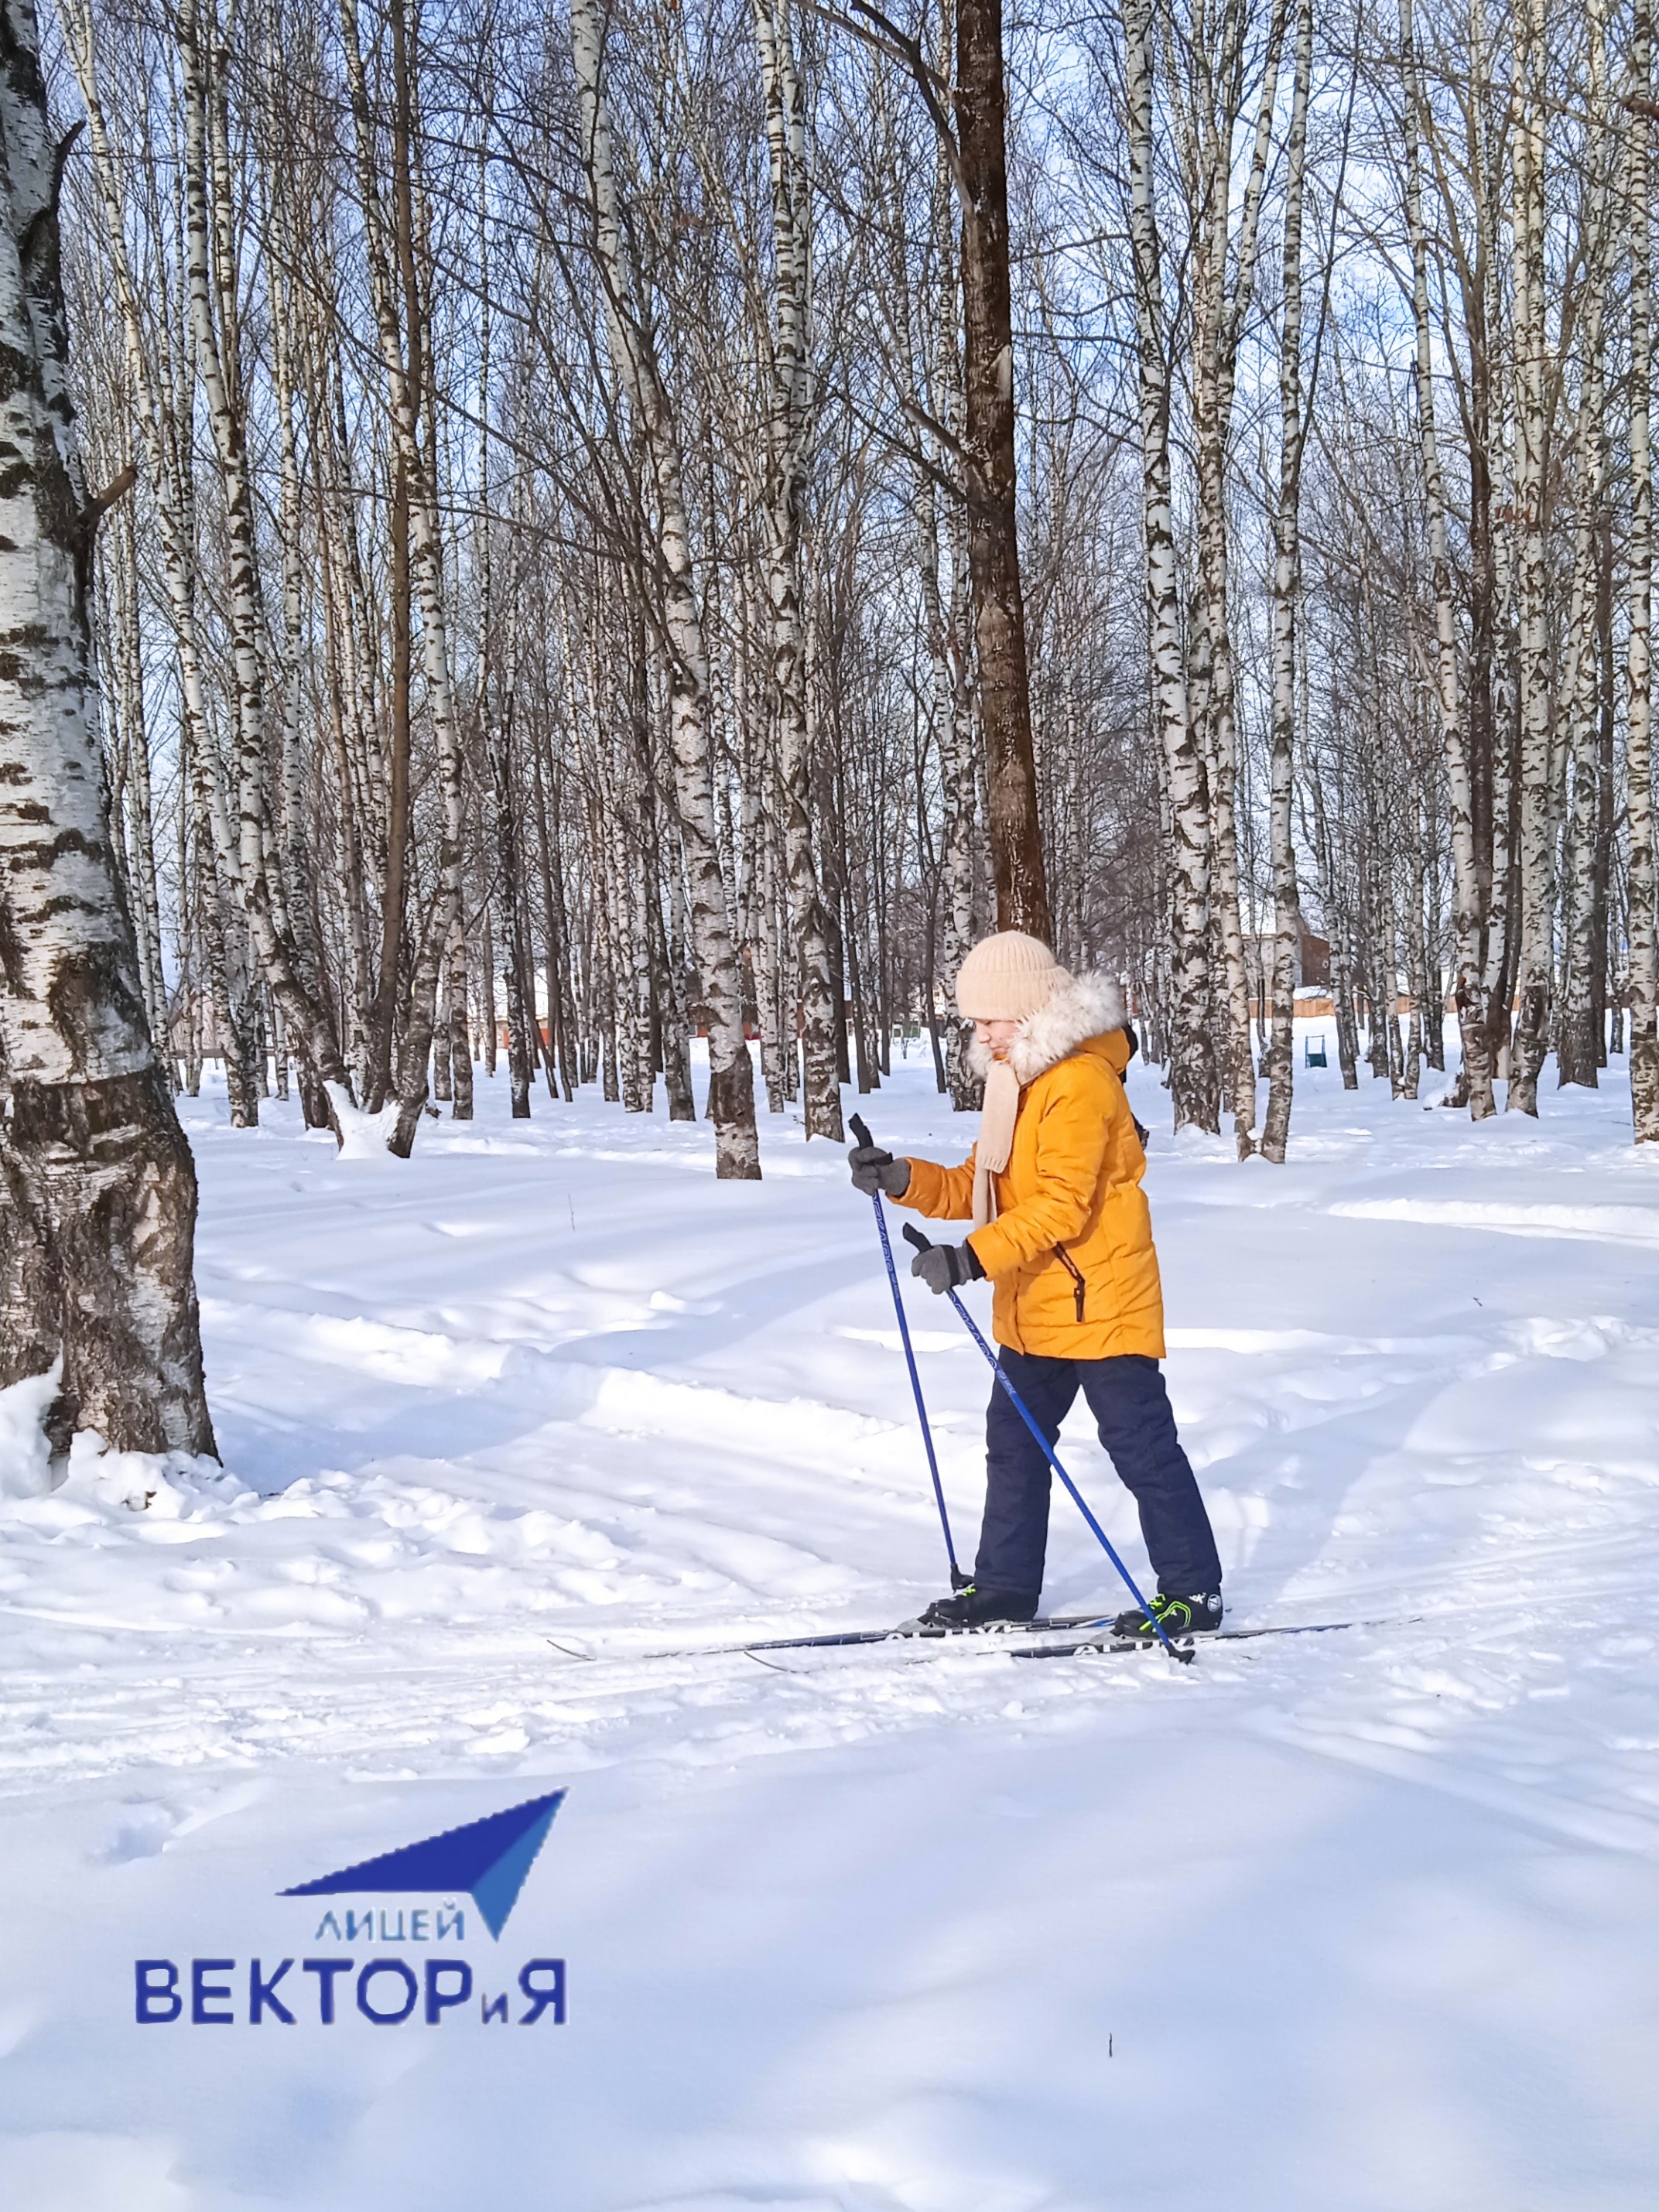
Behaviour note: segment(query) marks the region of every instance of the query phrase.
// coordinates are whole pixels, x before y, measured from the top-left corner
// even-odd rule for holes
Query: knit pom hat
[[[975,1021],[1022,1020],[1043,1008],[1056,990],[1073,980],[1041,941],[1018,931],[1005,931],[989,937],[974,947],[960,965],[955,988],[958,1008],[963,1018]]]

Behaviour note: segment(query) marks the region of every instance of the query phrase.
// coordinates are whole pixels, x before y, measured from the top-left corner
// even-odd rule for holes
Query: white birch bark
[[[1199,568],[1205,595],[1209,658],[1207,709],[1204,720],[1209,760],[1212,925],[1219,950],[1226,1042],[1226,1087],[1240,1158],[1255,1150],[1255,1074],[1249,1030],[1249,992],[1243,951],[1236,815],[1237,769],[1237,683],[1231,622],[1226,478],[1240,339],[1251,297],[1285,21],[1285,0],[1274,0],[1237,241],[1231,222],[1235,134],[1242,87],[1247,11],[1242,5],[1221,11],[1218,52],[1212,57],[1197,40],[1189,58],[1196,94],[1185,131],[1195,246],[1194,401],[1199,510]]]
[[[1189,1126],[1219,1133],[1219,1098],[1208,1023],[1208,953],[1211,836],[1201,759],[1189,720],[1182,654],[1171,493],[1170,442],[1170,375],[1154,186],[1153,23],[1151,0],[1126,0],[1124,16],[1131,235],[1136,312],[1143,522],[1150,647],[1170,811],[1171,956],[1170,1086],[1176,1130]]]
[[[1554,866],[1552,814],[1552,690],[1548,623],[1545,477],[1549,398],[1544,295],[1547,0],[1525,0],[1516,49],[1516,112],[1512,155],[1516,377],[1516,528],[1521,732],[1521,883],[1519,1008],[1506,1109],[1536,1115],[1537,1083],[1547,1048],[1553,967]]]
[[[118,711],[124,735],[125,769],[123,789],[127,819],[130,855],[127,875],[133,898],[133,915],[143,984],[151,1035],[165,1063],[168,1058],[167,1011],[163,971],[148,717],[145,710],[137,539],[132,500],[127,498],[121,507],[122,548],[119,559],[108,564],[114,572],[111,598],[112,658],[120,696]]]
[[[1494,693],[1493,850],[1486,962],[1482,979],[1495,1080],[1509,1081],[1512,1066],[1512,1001],[1520,922],[1516,859],[1519,839],[1519,779],[1516,774],[1515,650],[1516,561],[1513,528],[1497,529],[1493,547],[1496,654]],[[1504,380],[1506,422],[1496,443],[1504,462],[1499,488],[1512,510],[1512,438],[1507,423],[1513,412],[1512,378]]]
[[[1401,965],[1407,986],[1407,1022],[1397,1095],[1413,1103],[1418,1098],[1422,1055],[1425,963],[1424,939],[1424,916],[1425,883],[1425,837],[1420,794],[1407,801],[1404,812],[1410,825],[1408,854],[1405,872],[1407,889],[1400,948]]]
[[[121,1449],[212,1451],[191,1269],[196,1194],[194,1171],[146,1021],[133,930],[111,840],[88,615],[88,572],[99,509],[84,494],[70,380],[57,212],[64,145],[50,136],[33,0],[5,0],[0,9],[0,1385],[62,1368],[49,1427],[60,1450],[75,1429],[94,1429]]]
[[[1309,106],[1313,58],[1313,0],[1297,0],[1291,119],[1287,146],[1283,256],[1283,300],[1279,346],[1280,479],[1274,526],[1275,558],[1273,581],[1273,678],[1270,832],[1275,924],[1272,972],[1273,1026],[1267,1056],[1269,1094],[1261,1148],[1265,1158],[1278,1164],[1285,1160],[1293,1096],[1295,991],[1302,921],[1292,817],[1297,716],[1298,630],[1301,592],[1300,486],[1305,434],[1302,374],[1302,242]]]
[[[708,1036],[711,1075],[709,1115],[716,1131],[716,1174],[722,1178],[759,1179],[760,1168],[754,1109],[752,1066],[743,1031],[740,980],[728,915],[728,894],[720,858],[707,709],[708,682],[700,606],[695,576],[678,423],[624,251],[604,84],[603,33],[596,0],[572,0],[571,28],[582,162],[587,180],[612,366],[644,430],[658,506],[658,555],[671,662],[671,742],[690,901],[691,933]]]
[[[270,913],[273,936],[283,933],[283,898],[268,870],[267,832],[270,816],[262,649],[264,629],[252,489],[246,446],[246,411],[238,320],[238,278],[229,226],[230,164],[222,126],[224,54],[216,0],[185,0],[178,13],[185,125],[185,267],[196,357],[224,487],[228,558],[232,672],[235,704],[237,881],[246,895]],[[233,1121],[257,1120],[257,1100],[250,1097],[240,1111],[232,1085]],[[240,1031],[243,1017],[240,992],[230,1019]],[[239,1054],[246,1060],[246,1041],[238,1037]]]
[[[969,1060],[971,1029],[955,1006],[956,977],[978,933],[983,854],[979,799],[983,767],[975,708],[972,602],[965,499],[958,455],[964,419],[958,208],[951,154],[941,141],[933,164],[929,216],[934,281],[923,300],[917,347],[928,412],[945,432],[929,448],[939,474],[951,488],[941,510],[935,481],[929,480],[927,508],[933,594],[925,605],[934,660],[936,733],[940,752],[942,917],[940,976],[946,993],[945,1048],[946,1079],[955,1111],[979,1111],[984,1088]],[[955,50],[955,0],[939,0],[936,56],[939,76],[950,79]]]
[[[284,903],[301,981],[313,1000],[321,994],[323,981],[316,929],[316,896],[307,823],[307,780],[302,732],[302,705],[305,591],[301,470],[296,421],[295,328],[298,313],[289,273],[297,258],[297,242],[287,213],[285,188],[273,165],[268,173],[267,204],[275,243],[270,276],[271,301],[270,358],[277,412],[283,622],[278,650],[281,708],[280,769],[281,872]],[[326,1125],[326,1097],[313,1073],[301,1084],[306,1119],[309,1126]],[[275,94],[279,64],[272,55],[267,62]]]
[[[1656,929],[1651,676],[1650,655],[1653,549],[1653,481],[1651,445],[1652,320],[1651,163],[1649,131],[1639,125],[1630,131],[1626,170],[1630,246],[1631,394],[1630,416],[1631,514],[1628,558],[1627,731],[1626,752],[1629,834],[1628,916],[1631,1075],[1634,1137],[1637,1143],[1659,1143],[1659,933]],[[1635,0],[1630,70],[1633,99],[1647,103],[1652,97],[1652,0]]]
[[[966,551],[958,492],[946,491],[946,511],[941,519],[939,480],[948,468],[945,447],[936,440],[913,467],[912,483],[922,624],[933,671],[932,723],[940,764],[940,927],[936,981],[945,996],[942,1033],[946,1084],[955,1111],[977,1111],[983,1087],[969,1061],[969,1030],[953,1004],[956,976],[973,943],[975,932],[976,781]],[[919,330],[909,331],[910,306],[906,301],[906,398],[914,407],[926,391],[927,414],[953,437],[961,407],[951,217],[954,206],[946,167],[940,159],[933,193],[933,244],[941,266],[915,312]],[[918,375],[916,362],[932,351],[932,378]]]
[[[978,1111],[983,1087],[969,1060],[970,1030],[954,1005],[955,979],[975,939],[979,857],[979,734],[975,718],[970,597],[965,507],[952,472],[952,489],[940,514],[937,483],[929,475],[917,501],[925,618],[933,660],[935,732],[940,755],[942,914],[940,978],[946,994],[945,1044],[947,1083],[955,1111]],[[934,169],[931,231],[938,266],[931,297],[925,303],[918,349],[931,364],[928,410],[952,440],[959,437],[963,407],[954,225],[956,205],[948,166],[941,151]],[[941,54],[947,58],[953,46],[948,7],[941,11]],[[933,456],[941,474],[950,466],[943,441],[935,441]]]
[[[1439,454],[1428,283],[1428,243],[1423,210],[1422,161],[1427,117],[1412,0],[1401,0],[1401,45],[1406,67],[1407,170],[1406,209],[1412,264],[1419,431],[1427,510],[1436,631],[1435,679],[1441,742],[1447,768],[1454,878],[1455,991],[1459,1020],[1464,1079],[1472,1120],[1481,1121],[1495,1113],[1487,1007],[1482,981],[1480,927],[1483,901],[1475,852],[1468,735],[1460,699],[1459,663],[1443,478]]]
[[[355,129],[356,174],[364,222],[374,307],[391,422],[409,497],[413,576],[420,617],[421,649],[439,784],[441,833],[434,890],[418,932],[398,1082],[399,1109],[387,1149],[406,1158],[425,1105],[440,971],[460,909],[465,820],[461,750],[451,669],[437,485],[433,477],[431,448],[422,438],[404,347],[416,343],[415,334],[400,329],[394,270],[395,231],[374,175],[372,115],[358,31],[356,0],[341,0],[341,20]]]
[[[1601,810],[1601,643],[1598,618],[1606,492],[1606,366],[1604,337],[1606,294],[1611,273],[1607,216],[1610,133],[1607,107],[1606,0],[1586,0],[1589,61],[1584,153],[1586,169],[1582,228],[1584,277],[1578,312],[1580,384],[1575,417],[1573,460],[1574,568],[1567,646],[1568,758],[1572,779],[1565,844],[1564,969],[1557,1039],[1559,1084],[1598,1087],[1601,1049],[1593,994],[1596,908],[1595,884]]]
[[[791,0],[753,0],[763,85],[773,216],[773,315],[770,331],[761,331],[767,373],[767,483],[763,510],[782,812],[784,870],[801,1011],[805,1134],[843,1139],[827,943],[812,842],[811,768],[805,690],[806,659],[800,603],[802,512],[811,455],[816,378],[811,357],[812,235],[805,104],[796,47]]]

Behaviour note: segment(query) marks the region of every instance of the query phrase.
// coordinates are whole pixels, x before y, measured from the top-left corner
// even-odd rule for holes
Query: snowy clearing
[[[185,1103],[204,1186],[198,1270],[222,1473],[81,1453],[49,1495],[29,1401],[0,1399],[0,1762],[10,1923],[0,1975],[0,2198],[26,2212],[436,2211],[493,2197],[586,2212],[1102,2212],[1158,2192],[1242,2212],[1646,2212],[1659,2169],[1659,1162],[1632,1152],[1622,1078],[1492,1126],[1341,1086],[1336,1069],[1299,1077],[1291,1166],[1235,1165],[1225,1143],[1153,1141],[1149,1184],[1164,1267],[1174,1401],[1218,1528],[1233,1625],[1355,1620],[1350,1632],[1212,1647],[1181,1671],[1151,1656],[1024,1662],[983,1648],[651,1659],[661,1650],[901,1619],[944,1589],[941,1548],[868,1206],[848,1190],[840,1151],[763,1126],[764,1184],[716,1186],[708,1133],[584,1102],[509,1122],[503,1082],[481,1085],[475,1124],[428,1123],[412,1163],[343,1159],[276,1105],[258,1133],[233,1134],[217,1100]],[[485,1980],[538,1954],[568,1961],[569,2018],[497,2034],[474,2014],[382,2030],[345,2002],[336,2024],[245,2021],[247,1960],[315,1953],[318,1905],[278,1890],[566,1785],[570,1791],[500,1944],[471,1929],[466,1952]],[[972,1557],[988,1376],[943,1304],[908,1298],[961,1553]],[[233,2032],[134,2021],[134,1960],[236,1960]],[[863,1107],[879,1139],[952,1158],[971,1140],[915,1060]],[[1060,1498],[1045,1601],[1056,1613],[1117,1606],[1104,1557]],[[1079,1411],[1066,1431],[1067,1464],[1139,1572],[1134,1516]],[[1156,1128],[1168,1109],[1139,1067],[1131,1093]]]

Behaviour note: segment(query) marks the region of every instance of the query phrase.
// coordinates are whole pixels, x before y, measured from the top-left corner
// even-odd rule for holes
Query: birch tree
[[[1631,504],[1626,659],[1631,1036],[1630,1067],[1635,1139],[1638,1143],[1659,1142],[1659,947],[1656,930],[1650,639],[1652,614],[1653,489],[1651,448],[1652,303],[1650,122],[1652,118],[1652,17],[1650,0],[1636,0],[1630,63],[1631,101],[1638,119],[1629,135],[1624,173],[1630,249],[1631,382],[1630,433]]]
[[[1413,0],[1403,0],[1401,15],[1407,149],[1406,211],[1411,255],[1417,408],[1431,567],[1435,640],[1435,693],[1449,785],[1454,880],[1455,988],[1465,1084],[1472,1119],[1485,1120],[1495,1112],[1488,1016],[1482,979],[1481,928],[1483,902],[1476,854],[1469,753],[1459,688],[1459,657],[1435,395],[1435,366],[1429,301],[1428,241],[1424,214],[1422,175],[1425,104]]]
[[[589,192],[594,250],[612,365],[641,427],[652,471],[659,520],[658,550],[669,665],[672,753],[690,902],[691,932],[708,1028],[711,1077],[709,1116],[716,1129],[716,1173],[723,1178],[759,1179],[751,1065],[744,1034],[741,994],[718,842],[708,715],[708,664],[693,562],[678,427],[623,229],[605,84],[605,38],[596,0],[573,0],[570,31],[578,94],[580,159]]]
[[[1586,33],[1589,47],[1581,234],[1584,278],[1577,314],[1580,368],[1573,440],[1575,520],[1571,594],[1567,622],[1565,683],[1568,726],[1562,769],[1571,768],[1571,791],[1566,823],[1563,976],[1556,1040],[1559,1082],[1597,1088],[1603,1041],[1598,1034],[1595,967],[1601,840],[1601,568],[1606,523],[1606,409],[1605,301],[1611,271],[1608,225],[1610,135],[1607,106],[1606,0],[1587,0]]]
[[[1303,228],[1313,46],[1313,0],[1297,0],[1292,105],[1287,146],[1279,343],[1280,460],[1273,580],[1273,671],[1270,832],[1275,924],[1272,972],[1273,1029],[1267,1063],[1269,1095],[1261,1144],[1263,1156],[1278,1164],[1285,1160],[1294,1084],[1294,999],[1302,921],[1293,830],[1293,795],[1297,712],[1297,625],[1301,585],[1300,506],[1302,464],[1306,435],[1302,369],[1303,297]]]
[[[790,0],[753,0],[764,92],[772,209],[774,317],[767,351],[766,578],[784,820],[784,865],[800,1000],[805,1133],[843,1139],[828,959],[813,848],[805,652],[800,581],[802,511],[815,412],[811,314],[811,184],[808,168],[805,105]]]
[[[1285,19],[1285,0],[1273,0],[1237,237],[1231,221],[1236,133],[1243,106],[1249,9],[1234,0],[1212,21],[1206,9],[1194,18],[1185,98],[1176,94],[1176,113],[1194,242],[1192,382],[1199,522],[1197,554],[1203,599],[1203,712],[1195,717],[1206,750],[1212,848],[1211,893],[1213,927],[1220,948],[1227,1054],[1225,1086],[1241,1158],[1255,1149],[1255,1084],[1240,910],[1236,806],[1237,772],[1237,687],[1232,630],[1227,477],[1239,347],[1253,291]]]
[[[358,33],[356,0],[340,0],[374,310],[402,495],[408,505],[414,582],[419,602],[422,652],[441,793],[441,835],[434,889],[418,929],[410,988],[408,1024],[398,1073],[398,1113],[387,1142],[392,1152],[407,1157],[426,1101],[440,973],[459,908],[462,885],[464,816],[460,746],[450,661],[441,518],[432,441],[422,437],[422,303],[415,254],[415,204],[405,118],[407,64],[400,56],[404,22],[403,0],[392,0],[395,87],[394,208],[388,212],[373,165],[374,122]]]
[[[1537,1114],[1537,1085],[1547,1045],[1553,974],[1553,945],[1554,865],[1551,815],[1553,694],[1548,620],[1545,503],[1549,415],[1545,285],[1545,128],[1547,0],[1526,0],[1517,36],[1515,126],[1512,160],[1516,423],[1516,590],[1518,612],[1518,691],[1521,736],[1519,1007],[1505,1109]]]
[[[59,268],[58,191],[72,138],[52,140],[33,0],[4,0],[0,19],[0,337],[7,368],[0,416],[0,714],[6,763],[0,830],[0,1384],[57,1370],[59,1392],[49,1425],[60,1450],[75,1430],[94,1430],[116,1449],[212,1453],[192,1269],[195,1174],[146,1021],[135,938],[112,844],[88,623],[88,572],[102,502],[88,495],[81,473]]]
[[[1208,958],[1211,831],[1201,760],[1188,712],[1176,556],[1170,448],[1171,380],[1154,179],[1153,13],[1150,0],[1126,0],[1123,15],[1130,234],[1135,307],[1146,591],[1154,708],[1163,754],[1170,830],[1170,878],[1171,951],[1170,1085],[1176,1131],[1188,1125],[1218,1133],[1220,1102],[1208,1020]]]

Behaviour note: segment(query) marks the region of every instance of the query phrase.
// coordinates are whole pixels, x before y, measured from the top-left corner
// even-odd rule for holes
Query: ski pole
[[[1177,1651],[1164,1627],[1142,1595],[1128,1570],[1003,1368],[997,1356],[953,1288],[946,1291],[951,1302],[992,1368],[994,1376],[1062,1483],[1171,1658],[1190,1664],[1195,1656],[1192,1650]],[[906,1224],[902,1234],[920,1252],[932,1249],[929,1239],[914,1224]]]
[[[972,1580],[957,1565],[939,1468],[884,1212],[880,1191],[872,1194],[878,1230],[944,1535],[953,1591],[966,1588]],[[860,1115],[849,1116],[849,1125],[859,1146],[873,1147],[870,1132]]]

